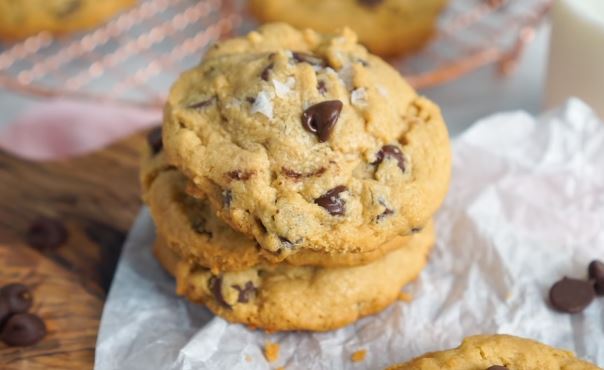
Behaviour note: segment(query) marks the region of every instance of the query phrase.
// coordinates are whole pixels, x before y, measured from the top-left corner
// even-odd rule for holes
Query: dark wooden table
[[[0,151],[0,285],[12,282],[22,282],[33,288],[35,302],[32,311],[44,318],[48,329],[47,337],[35,346],[26,348],[12,348],[0,343],[0,370],[25,369],[29,370],[46,369],[89,369],[93,368],[95,344],[103,306],[125,237],[141,205],[138,183],[139,154],[145,142],[143,134],[138,134],[100,151],[84,157],[49,163],[40,163],[25,161]],[[69,238],[66,244],[53,251],[41,251],[26,245],[25,236],[31,222],[41,216],[59,218],[65,223],[69,231]]]

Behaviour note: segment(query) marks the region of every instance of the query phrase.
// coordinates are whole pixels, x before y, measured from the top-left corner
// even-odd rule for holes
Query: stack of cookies
[[[398,298],[401,288],[420,274],[435,238],[431,219],[447,192],[451,162],[448,134],[437,105],[418,95],[392,67],[359,45],[354,34],[347,30],[329,37],[309,30],[299,31],[285,24],[269,24],[246,36],[222,42],[211,48],[200,65],[182,75],[172,88],[165,111],[163,127],[149,134],[149,147],[141,171],[143,193],[157,227],[156,257],[177,280],[177,292],[230,321],[268,330],[331,330],[383,309]]]

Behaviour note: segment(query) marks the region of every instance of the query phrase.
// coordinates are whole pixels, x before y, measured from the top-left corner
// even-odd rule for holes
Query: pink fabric
[[[135,108],[106,103],[94,103],[60,99],[33,104],[21,117],[0,132],[0,148],[15,155],[32,160],[53,160],[85,154],[102,148],[137,131],[157,125],[161,122],[162,108],[150,109]]]

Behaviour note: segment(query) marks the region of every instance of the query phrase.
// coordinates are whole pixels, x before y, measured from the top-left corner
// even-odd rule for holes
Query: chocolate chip
[[[266,234],[268,231],[266,227],[263,222],[259,218],[255,218],[255,221],[258,227],[262,232],[262,233]]]
[[[385,218],[390,215],[394,214],[394,212],[392,209],[386,208],[381,214],[377,216],[377,221],[380,222]]]
[[[162,128],[161,126],[151,130],[147,135],[147,142],[151,149],[153,154],[157,154],[158,153],[163,149],[162,132]]]
[[[199,234],[208,236],[208,238],[212,238],[213,237],[213,233],[206,228],[206,220],[202,218],[198,218],[200,219],[195,219],[192,223],[192,227],[195,232]]]
[[[293,52],[293,57],[296,62],[301,63],[307,63],[316,66],[324,67],[326,66],[326,62],[321,58],[311,54],[302,52]]]
[[[308,131],[317,135],[320,142],[324,142],[327,141],[333,131],[339,117],[343,106],[342,102],[338,100],[333,100],[331,101],[325,101],[311,106],[304,111],[302,115],[302,123],[304,128]]]
[[[222,192],[223,204],[225,208],[229,208],[231,204],[232,200],[232,193],[230,190],[226,190]]]
[[[340,194],[348,190],[346,186],[341,185],[334,188],[330,190],[320,197],[315,199],[315,203],[320,206],[324,208],[332,215],[343,215],[345,212],[345,200],[340,197]]]
[[[0,329],[1,329],[3,325],[5,320],[9,317],[11,313],[10,308],[8,302],[4,299],[0,297]]]
[[[317,89],[321,95],[325,95],[327,93],[327,89],[325,81],[321,80],[320,80],[317,85]]]
[[[66,242],[68,238],[68,233],[66,228],[61,221],[45,217],[41,217],[31,224],[26,237],[27,243],[31,246],[42,251],[46,251],[58,248]]]
[[[222,293],[222,278],[220,277],[212,276],[209,280],[209,288],[218,303],[222,306],[226,308],[231,309],[231,306],[226,302]]]
[[[416,234],[421,232],[424,229],[420,227],[415,227],[411,229],[412,234]]]
[[[369,62],[368,62],[365,60],[360,59],[356,61],[364,67],[369,67]]]
[[[290,169],[284,167],[283,166],[282,171],[284,175],[295,180],[298,180],[302,178],[307,178],[311,177],[320,176],[326,172],[328,170],[324,167],[322,167],[316,170],[309,173],[300,173]]]
[[[394,145],[384,145],[381,150],[376,153],[376,160],[370,164],[378,166],[384,159],[389,157],[396,160],[401,171],[405,172],[405,159],[400,148]]]
[[[250,104],[254,104],[256,99],[254,98],[256,97],[246,97],[246,101]]]
[[[28,346],[38,343],[46,334],[46,327],[43,321],[38,317],[29,313],[18,313],[9,318],[3,328],[0,338],[4,343],[10,346]]]
[[[262,80],[267,81],[269,80],[269,76],[270,72],[273,68],[274,67],[274,63],[270,63],[267,67],[265,67],[260,76],[261,76]]]
[[[0,299],[4,300],[7,303],[9,311],[12,314],[25,312],[31,308],[33,299],[30,289],[26,286],[22,284],[17,283],[13,283],[0,288]]]
[[[358,0],[359,3],[364,6],[373,7],[381,4],[384,0]]]
[[[231,171],[226,174],[229,179],[240,181],[246,181],[250,179],[255,173],[255,171],[248,171],[234,170],[236,171]]]
[[[231,286],[239,292],[238,298],[238,302],[241,303],[248,303],[251,295],[255,293],[256,292],[256,288],[251,281],[247,281],[243,288],[241,286],[237,285],[235,285]]]
[[[594,260],[589,264],[588,271],[589,278],[595,281],[594,287],[596,294],[600,295],[604,295],[604,263],[598,260]]]
[[[188,105],[187,108],[192,109],[201,110],[209,106],[214,102],[215,98],[213,96],[212,98],[194,103]]]
[[[553,307],[561,312],[574,313],[580,312],[588,306],[593,300],[595,296],[593,283],[587,281],[568,278],[566,277],[555,283],[551,288],[549,293],[550,301]]]
[[[486,369],[487,370],[508,370],[508,368],[504,366],[496,365],[492,366],[491,366]]]

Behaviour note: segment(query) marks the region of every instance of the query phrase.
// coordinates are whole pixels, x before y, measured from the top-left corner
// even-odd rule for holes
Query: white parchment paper
[[[448,198],[437,217],[438,241],[428,266],[415,283],[405,289],[415,297],[412,303],[398,302],[380,314],[366,318],[344,329],[322,334],[304,333],[268,334],[225,322],[202,308],[175,297],[173,281],[153,259],[150,249],[154,236],[153,226],[147,211],[141,212],[126,244],[103,315],[97,346],[95,370],[178,369],[268,369],[284,366],[288,369],[378,369],[429,351],[457,346],[464,336],[482,333],[507,333],[536,339],[546,343],[575,351],[581,357],[604,366],[604,298],[597,299],[583,313],[572,316],[555,312],[547,304],[547,293],[552,283],[564,276],[585,277],[587,264],[594,258],[604,259],[604,125],[581,101],[571,100],[566,106],[539,119],[520,112],[499,114],[480,121],[454,142],[454,175]],[[266,340],[280,343],[281,354],[277,362],[268,365],[261,352]],[[350,362],[351,353],[361,349],[368,350],[366,359],[359,363]]]

